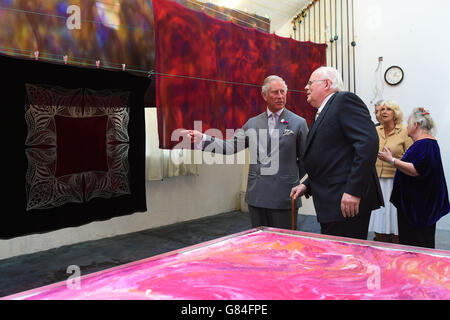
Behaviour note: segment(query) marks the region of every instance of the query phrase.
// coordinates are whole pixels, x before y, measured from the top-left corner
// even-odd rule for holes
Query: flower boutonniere
[[[284,119],[282,119],[279,121],[283,124],[288,124],[288,121]]]

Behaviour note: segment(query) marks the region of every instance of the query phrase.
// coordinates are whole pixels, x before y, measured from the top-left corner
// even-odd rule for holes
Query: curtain
[[[266,107],[261,96],[261,86],[264,79],[271,74],[276,74],[285,80],[288,87],[287,108],[305,118],[310,126],[316,110],[307,104],[304,88],[313,70],[326,63],[325,54],[326,45],[298,41],[239,26],[230,22],[218,20],[201,12],[186,8],[176,2],[165,0],[154,0],[155,36],[156,100],[160,148],[169,149],[179,146],[180,142],[175,133],[181,128],[207,130],[211,128],[218,129],[225,138],[226,129],[238,129],[251,117],[263,112]],[[195,120],[202,121],[200,125],[194,126]]]
[[[200,152],[197,150],[183,150],[179,149],[175,150],[159,149],[159,143],[157,123],[156,108],[146,108],[145,111],[146,133],[146,180],[161,180],[164,178],[179,176],[199,175],[199,165],[194,163],[193,159],[195,152]]]

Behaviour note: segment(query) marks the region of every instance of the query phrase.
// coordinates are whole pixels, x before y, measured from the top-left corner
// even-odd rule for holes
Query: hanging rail
[[[313,0],[304,7],[292,20],[294,37],[300,41],[310,41],[327,44],[326,55],[326,64],[337,69],[341,74],[346,88],[350,91],[356,92],[356,66],[355,57],[356,51],[355,30],[354,7],[354,0]],[[319,17],[316,16],[318,11]]]

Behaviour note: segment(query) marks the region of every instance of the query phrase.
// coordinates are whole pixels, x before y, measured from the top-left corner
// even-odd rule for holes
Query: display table
[[[213,300],[217,299],[234,300],[360,299],[450,299],[450,251],[445,251],[337,237],[280,229],[260,227],[120,266],[75,278],[68,273],[68,280],[5,297],[2,299],[94,299],[142,299]]]

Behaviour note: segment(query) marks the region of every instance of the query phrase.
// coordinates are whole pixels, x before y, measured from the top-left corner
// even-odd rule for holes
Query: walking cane
[[[292,220],[292,230],[296,230],[295,221],[295,200],[293,196],[291,199],[291,204]]]

